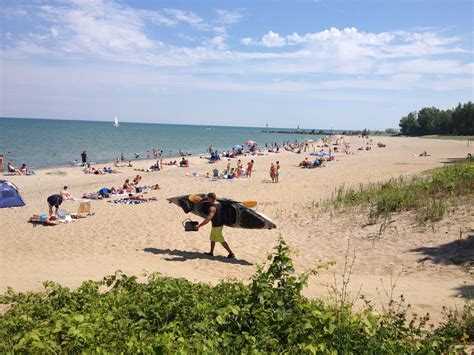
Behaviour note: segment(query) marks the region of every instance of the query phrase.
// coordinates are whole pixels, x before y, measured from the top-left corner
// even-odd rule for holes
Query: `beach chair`
[[[73,214],[75,217],[86,217],[92,215],[91,210],[91,205],[90,201],[86,201],[88,202],[82,202],[79,204],[77,212]]]

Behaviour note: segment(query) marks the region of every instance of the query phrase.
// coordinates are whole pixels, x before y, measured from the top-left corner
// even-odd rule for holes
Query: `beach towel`
[[[39,224],[47,226],[53,226],[66,223],[70,223],[74,221],[71,215],[67,215],[63,217],[65,218],[60,218],[52,220],[47,220],[48,214],[43,214],[41,215],[35,215],[31,217],[30,216],[29,222],[33,224]]]
[[[128,199],[120,199],[107,201],[110,203],[119,204],[125,204],[132,205],[145,203],[150,202],[154,202],[157,200],[151,200],[145,201],[145,200],[130,198],[126,198]]]

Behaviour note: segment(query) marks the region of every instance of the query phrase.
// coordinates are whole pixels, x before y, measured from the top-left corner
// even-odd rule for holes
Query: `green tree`
[[[421,109],[418,113],[417,121],[419,128],[419,133],[425,135],[433,134],[438,133],[436,125],[437,121],[437,116],[439,116],[440,110],[434,107],[429,108],[425,108]]]
[[[400,121],[399,125],[401,134],[406,135],[417,135],[419,131],[419,129],[417,121],[416,112],[410,112],[407,116],[402,118]]]
[[[469,135],[474,134],[474,104],[470,101],[462,106],[460,102],[454,110],[452,117],[452,121],[454,133],[460,135]]]

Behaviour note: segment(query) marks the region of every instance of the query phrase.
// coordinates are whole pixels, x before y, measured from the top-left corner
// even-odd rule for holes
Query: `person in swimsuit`
[[[12,173],[16,175],[21,175],[21,171],[14,166],[12,160],[9,160],[7,165],[8,173]]]
[[[54,195],[49,196],[47,200],[49,209],[49,216],[58,215],[58,210],[63,201],[63,199],[61,195],[56,194]],[[53,215],[53,207],[55,207],[55,212]]]
[[[280,165],[279,161],[276,162],[275,171],[275,183],[278,183],[279,181],[280,169]]]
[[[72,196],[69,192],[68,190],[68,186],[64,186],[63,189],[64,190],[61,190],[60,194],[64,201],[65,200],[72,200],[73,197]]]
[[[273,183],[275,182],[276,167],[275,167],[274,163],[271,163],[270,172],[270,176]]]
[[[201,227],[211,222],[212,223],[212,227],[210,235],[210,252],[204,253],[207,255],[214,255],[214,250],[216,242],[221,243],[223,247],[227,250],[228,254],[227,258],[235,258],[235,256],[227,242],[225,240],[222,233],[223,227],[224,225],[222,221],[221,209],[221,205],[216,199],[216,194],[211,192],[206,196],[211,205],[208,216],[202,222],[196,226],[196,232]]]
[[[135,189],[133,185],[131,184],[129,179],[126,179],[123,185],[123,189],[128,192],[130,192],[134,190]]]
[[[247,165],[247,169],[246,174],[248,178],[250,178],[252,173],[254,162],[254,160],[251,160]]]

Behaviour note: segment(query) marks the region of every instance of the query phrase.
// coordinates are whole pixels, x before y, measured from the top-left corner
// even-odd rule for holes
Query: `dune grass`
[[[340,211],[356,207],[361,207],[369,210],[369,218],[375,221],[380,217],[388,218],[392,212],[415,211],[418,222],[433,222],[442,219],[448,207],[463,202],[471,205],[474,195],[474,160],[467,160],[436,169],[431,171],[425,175],[418,176],[411,178],[400,177],[396,179],[392,179],[387,182],[366,185],[362,185],[357,189],[347,189],[343,186],[337,189],[329,200],[324,203]]]

